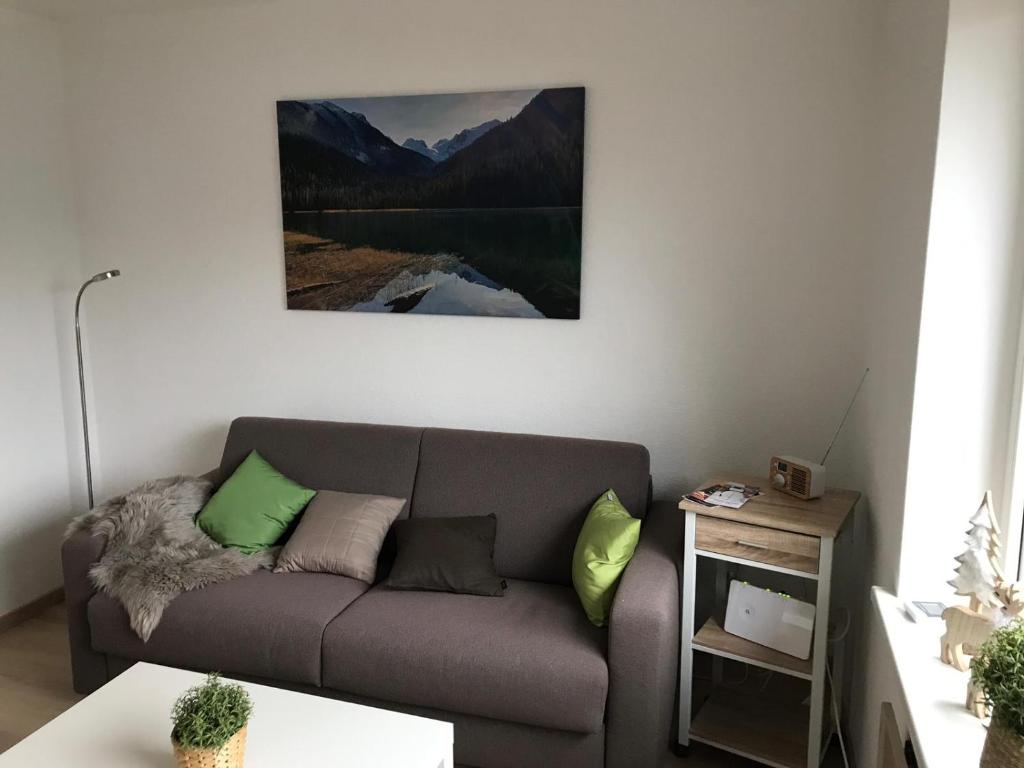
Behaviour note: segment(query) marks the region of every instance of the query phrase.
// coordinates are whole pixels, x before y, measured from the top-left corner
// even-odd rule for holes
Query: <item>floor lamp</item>
[[[94,503],[91,464],[86,395],[80,325],[80,304],[84,292],[91,285],[120,275],[120,270],[115,269],[96,274],[82,285],[77,295],[75,306],[75,327],[82,416],[89,509],[93,509]]]

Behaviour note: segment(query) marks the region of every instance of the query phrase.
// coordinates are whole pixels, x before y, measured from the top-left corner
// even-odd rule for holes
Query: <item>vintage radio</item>
[[[769,479],[775,489],[801,499],[807,500],[821,497],[825,491],[825,463],[850,414],[870,369],[865,369],[860,381],[831,441],[828,446],[820,463],[816,463],[791,456],[773,456],[770,462]]]
[[[805,500],[821,497],[825,490],[825,466],[798,458],[790,456],[776,456],[771,458],[769,476],[773,488]]]

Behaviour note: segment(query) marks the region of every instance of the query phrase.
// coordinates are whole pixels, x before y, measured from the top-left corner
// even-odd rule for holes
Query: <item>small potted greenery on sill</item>
[[[994,710],[979,768],[1024,768],[1024,624],[1017,622],[996,630],[981,647],[971,664],[972,683],[982,691]]]
[[[244,761],[247,724],[253,709],[250,697],[239,684],[223,682],[217,674],[211,673],[203,684],[189,689],[176,702],[172,711],[173,730],[171,736],[178,768],[241,768]]]

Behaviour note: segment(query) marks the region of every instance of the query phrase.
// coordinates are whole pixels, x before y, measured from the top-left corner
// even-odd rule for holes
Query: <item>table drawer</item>
[[[820,540],[816,537],[698,515],[695,534],[696,548],[744,559],[778,566],[812,574],[818,574]]]

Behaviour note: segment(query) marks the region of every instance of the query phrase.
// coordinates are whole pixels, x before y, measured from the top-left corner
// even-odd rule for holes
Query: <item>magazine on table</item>
[[[738,483],[724,483],[710,486],[690,493],[685,498],[690,501],[706,506],[722,506],[734,509],[740,509],[750,499],[760,495],[759,487]]]

